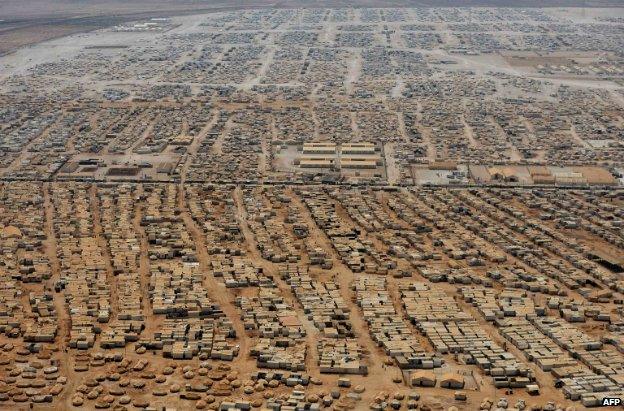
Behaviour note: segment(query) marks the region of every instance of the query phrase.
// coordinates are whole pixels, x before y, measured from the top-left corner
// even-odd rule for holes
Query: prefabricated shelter
[[[410,374],[410,382],[411,386],[433,387],[437,384],[437,379],[435,375],[432,371],[423,370],[419,370]]]
[[[304,143],[302,150],[304,154],[325,154],[327,155],[336,153],[336,143]]]
[[[447,373],[442,376],[440,380],[440,385],[442,388],[457,389],[462,389],[465,384],[464,377],[456,373]]]
[[[341,145],[341,152],[343,155],[356,154],[375,154],[376,148],[374,143],[362,142],[355,143],[345,143]]]

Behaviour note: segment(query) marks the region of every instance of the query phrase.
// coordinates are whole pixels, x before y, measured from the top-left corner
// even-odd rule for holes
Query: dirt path
[[[345,87],[347,94],[351,94],[354,89],[354,84],[357,83],[360,73],[362,63],[361,58],[358,53],[358,55],[352,57],[347,64],[348,64],[348,70],[347,75],[345,81]]]
[[[205,139],[207,135],[212,129],[216,123],[219,117],[218,110],[215,110],[212,115],[211,119],[207,123],[193,140],[191,144],[187,147],[186,156],[184,163],[182,166],[180,176],[181,180],[181,184],[184,184],[186,180],[191,163],[192,165],[193,157],[196,155],[201,144]]]
[[[211,299],[218,303],[227,318],[231,319],[237,336],[237,342],[239,345],[239,355],[232,362],[232,366],[234,366],[248,360],[250,347],[248,346],[249,340],[246,335],[242,322],[239,320],[240,315],[233,303],[231,295],[226,289],[224,284],[216,279],[210,272],[210,257],[207,250],[206,239],[204,234],[190,215],[186,199],[184,185],[178,185],[177,200],[181,218],[196,246],[196,251],[200,269],[204,274],[204,285]]]
[[[394,151],[395,143],[386,143],[383,147],[383,152],[385,160],[385,165],[387,181],[389,185],[395,185],[399,181],[400,175],[400,170],[397,164],[396,160],[394,156]]]
[[[468,124],[465,118],[466,117],[462,115],[461,117],[461,121],[464,127],[464,134],[470,143],[471,147],[476,148],[482,147],[481,146],[481,144],[475,139],[474,134],[472,127]]]
[[[70,396],[73,391],[78,379],[73,369],[74,357],[69,351],[68,345],[72,323],[69,314],[68,308],[65,302],[63,292],[54,294],[53,301],[57,317],[58,332],[55,341],[58,346],[59,360],[59,375],[67,376],[67,383],[59,398],[61,403],[65,402],[69,402]],[[51,187],[49,183],[45,183],[42,188],[43,192],[45,220],[44,227],[46,238],[43,243],[44,247],[44,251],[50,262],[50,266],[52,275],[48,282],[48,287],[54,290],[54,284],[60,279],[61,273],[60,263],[57,257],[57,245],[56,236],[54,230],[54,207],[50,192]]]
[[[141,307],[144,318],[145,329],[142,334],[146,336],[151,336],[159,327],[159,319],[153,314],[149,292],[150,288],[150,273],[149,246],[147,237],[141,223],[144,212],[145,201],[136,202],[134,213],[133,222],[133,228],[138,238],[140,247],[139,256],[139,264],[138,266],[141,290]],[[143,196],[143,186],[139,185],[136,192],[136,196]]]
[[[89,189],[89,198],[90,210],[93,221],[93,234],[101,251],[104,260],[106,271],[107,283],[110,287],[109,303],[111,308],[110,319],[115,319],[118,315],[118,283],[111,263],[112,257],[106,240],[103,234],[103,230],[101,222],[101,211],[100,204],[97,192],[97,187],[94,183]]]
[[[290,303],[306,331],[306,343],[307,349],[306,362],[306,372],[311,375],[316,377],[320,377],[320,370],[318,364],[318,352],[316,344],[320,334],[312,322],[307,319],[307,316],[296,301],[296,299],[289,285],[279,277],[276,264],[267,261],[263,259],[258,249],[254,234],[247,223],[248,216],[243,203],[242,191],[239,186],[234,193],[234,197],[237,210],[237,216],[246,245],[247,255],[253,260],[254,264],[263,268],[264,272],[271,275],[282,296]]]
[[[334,279],[340,287],[341,295],[346,302],[353,302],[355,297],[351,289],[351,285],[355,280],[355,275],[342,261],[340,257],[334,248],[329,238],[316,224],[312,216],[307,208],[297,196],[292,196],[293,201],[302,211],[301,215],[309,228],[310,234],[321,247],[329,253],[334,261],[332,272]],[[380,387],[387,385],[394,388],[396,384],[392,383],[389,374],[383,365],[386,359],[385,355],[370,337],[368,327],[361,314],[356,304],[349,304],[350,312],[350,318],[358,341],[366,350],[369,354],[369,374],[384,376],[383,381],[380,385]]]
[[[142,145],[148,136],[150,136],[153,130],[155,125],[160,118],[160,116],[156,116],[151,120],[149,124],[141,135],[125,152],[126,155],[131,155],[136,149]]]
[[[45,253],[50,262],[50,266],[52,275],[48,283],[50,288],[54,289],[54,285],[60,278],[61,269],[60,263],[57,257],[57,242],[53,227],[54,215],[54,207],[50,193],[50,184],[46,182],[43,186],[44,207],[45,215],[45,222],[44,231],[46,235],[46,239],[43,243]],[[71,320],[61,293],[55,294],[54,303],[56,309],[58,321],[58,339],[59,347],[63,352],[69,339],[69,333],[71,326]]]

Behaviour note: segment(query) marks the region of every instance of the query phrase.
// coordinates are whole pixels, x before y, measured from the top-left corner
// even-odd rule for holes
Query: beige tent
[[[436,385],[437,379],[435,375],[432,371],[424,370],[420,370],[413,372],[410,376],[410,382],[412,386],[434,387]]]
[[[465,383],[463,376],[456,373],[448,373],[441,376],[440,386],[443,388],[455,389],[459,389],[463,388]]]

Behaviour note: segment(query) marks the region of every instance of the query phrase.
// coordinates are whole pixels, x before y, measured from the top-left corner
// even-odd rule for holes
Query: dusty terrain
[[[296,8],[298,1],[260,9],[250,2],[186,14],[187,3],[116,3],[114,18],[96,2],[72,3],[78,25],[39,8],[42,37],[27,38],[28,21],[6,20],[3,34],[16,36],[15,50],[0,59],[0,409],[263,409],[580,410],[602,405],[604,398],[624,398],[624,235],[624,8],[403,7],[422,5],[398,1],[381,7]],[[94,30],[63,36],[57,24],[68,30],[87,25]],[[15,16],[25,10],[9,2]],[[18,48],[20,40],[36,43]]]

